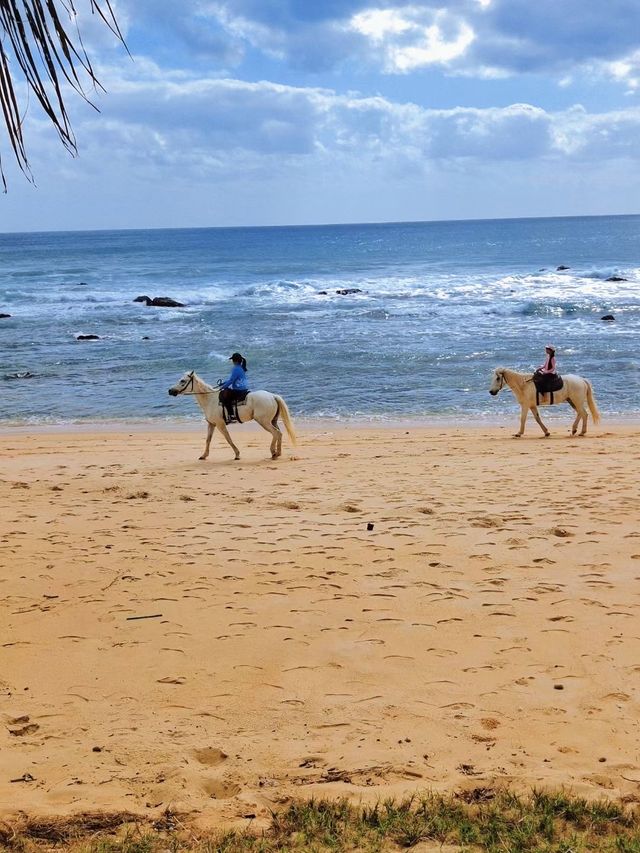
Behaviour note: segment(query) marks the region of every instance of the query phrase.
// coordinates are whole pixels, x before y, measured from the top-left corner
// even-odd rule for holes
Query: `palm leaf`
[[[17,80],[23,80],[54,127],[62,143],[73,155],[77,154],[77,147],[66,106],[63,88],[66,83],[87,102],[93,106],[85,91],[86,84],[96,89],[101,87],[83,43],[76,21],[76,11],[73,0],[0,0],[0,109],[11,148],[19,167],[29,180],[33,180],[27,156],[23,131],[23,118],[16,92]],[[96,14],[115,36],[124,44],[124,40],[109,0],[88,0],[91,13]],[[6,193],[6,183],[0,151],[0,178]],[[74,37],[69,35],[70,25],[75,27]]]

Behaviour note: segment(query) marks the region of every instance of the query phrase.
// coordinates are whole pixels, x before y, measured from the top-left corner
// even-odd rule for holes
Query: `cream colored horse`
[[[287,405],[282,397],[266,391],[259,390],[248,393],[244,405],[237,406],[241,424],[253,419],[272,435],[270,450],[272,458],[276,459],[281,455],[282,433],[278,426],[278,418],[281,416],[292,444],[296,445],[296,436]],[[200,460],[207,459],[214,430],[217,425],[234,452],[236,461],[240,458],[240,451],[233,442],[224,420],[223,408],[219,400],[220,389],[212,387],[203,381],[193,370],[184,374],[176,384],[169,389],[168,393],[172,396],[184,394],[196,396],[199,405],[203,412],[208,424],[208,429],[205,448]]]
[[[530,410],[547,438],[550,433],[540,417],[536,400],[536,389],[531,373],[525,374],[504,368],[497,368],[493,373],[489,394],[496,396],[506,383],[520,404],[521,408],[520,429],[513,437],[519,438],[524,432],[526,420]],[[572,435],[576,434],[580,421],[582,421],[581,437],[587,433],[588,406],[595,424],[599,424],[600,414],[596,404],[591,383],[587,380],[576,375],[568,374],[562,377],[564,383],[562,389],[554,392],[554,403],[568,402],[577,414],[572,426]],[[541,405],[549,405],[549,394],[541,395]]]

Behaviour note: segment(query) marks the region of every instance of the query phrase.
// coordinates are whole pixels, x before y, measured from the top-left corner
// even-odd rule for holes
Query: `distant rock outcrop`
[[[153,298],[143,295],[135,298],[133,301],[139,303],[144,303],[148,306],[157,307],[186,307],[183,303],[166,296]]]
[[[85,334],[81,334],[76,336],[76,340],[81,341],[99,340],[100,338],[99,336],[94,334],[90,334],[84,335]]]
[[[625,278],[617,275],[613,275],[605,279],[605,281],[610,282],[625,282],[629,280]]]
[[[560,265],[555,269],[558,271],[563,271],[568,270],[571,268],[569,267],[564,265]]]
[[[601,320],[604,321],[610,322],[615,321],[615,319],[614,315],[610,314],[606,314],[601,317]]]
[[[336,290],[336,294],[345,296],[353,294],[362,293],[363,291],[358,288],[346,288],[344,289],[340,289]]]
[[[4,375],[4,379],[9,380],[13,380],[30,379],[35,377],[35,374],[29,371],[22,372],[17,372]]]
[[[7,313],[0,313],[0,319],[11,318],[12,316],[11,314]]]

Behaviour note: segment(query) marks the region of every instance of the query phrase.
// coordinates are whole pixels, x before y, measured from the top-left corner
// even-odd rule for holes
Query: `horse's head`
[[[504,387],[505,379],[504,372],[504,368],[498,368],[493,371],[491,384],[490,387],[489,392],[492,396],[496,396],[499,392]]]
[[[184,374],[177,383],[168,390],[169,395],[173,396],[177,396],[187,391],[192,391],[195,380],[195,371],[189,371]]]

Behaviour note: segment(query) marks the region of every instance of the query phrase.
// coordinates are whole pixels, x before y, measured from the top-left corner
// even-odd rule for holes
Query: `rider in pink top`
[[[546,375],[551,374],[556,374],[555,346],[549,345],[545,347],[546,359],[543,365],[538,368],[538,372]]]

